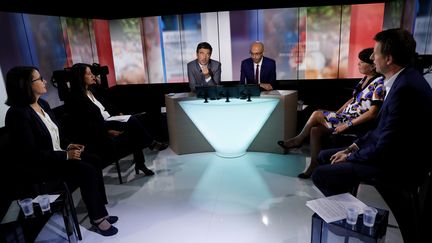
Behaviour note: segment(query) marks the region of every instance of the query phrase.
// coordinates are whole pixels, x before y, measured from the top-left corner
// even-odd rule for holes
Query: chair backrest
[[[420,211],[420,215],[426,219],[424,220],[430,220],[430,215],[432,211],[428,205],[431,205],[432,201],[432,171],[430,171],[427,175],[425,180],[423,184],[419,187],[419,199],[420,203],[419,207]]]

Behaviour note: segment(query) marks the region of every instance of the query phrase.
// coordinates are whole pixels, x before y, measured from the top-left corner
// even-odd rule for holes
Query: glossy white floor
[[[145,178],[142,174],[135,176],[132,165],[125,173],[129,182],[119,185],[114,169],[107,172],[105,180],[110,203],[108,209],[110,214],[119,216],[119,221],[114,225],[120,229],[117,235],[110,237],[103,237],[91,231],[82,202],[77,206],[80,213],[83,242],[107,242],[186,243],[273,243],[310,242],[312,210],[305,206],[306,201],[322,196],[313,185],[311,180],[298,179],[296,175],[304,169],[308,159],[302,153],[286,155],[250,152],[241,157],[232,159],[223,159],[212,153],[189,154],[179,156],[168,149],[158,153],[146,153],[147,165],[156,172],[155,176]],[[358,198],[367,204],[382,208],[388,208],[373,188],[361,185]],[[394,243],[403,242],[398,229],[387,227],[386,242]],[[121,161],[123,167],[129,167],[130,161]],[[389,224],[397,225],[391,214]]]

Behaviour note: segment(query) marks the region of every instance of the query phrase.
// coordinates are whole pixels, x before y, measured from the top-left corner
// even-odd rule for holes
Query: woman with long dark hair
[[[96,232],[105,236],[115,235],[119,230],[112,225],[119,219],[115,216],[109,216],[105,206],[107,199],[101,170],[93,165],[101,162],[97,157],[83,151],[85,146],[78,144],[67,144],[60,134],[58,125],[48,103],[40,97],[47,92],[46,83],[36,67],[27,66],[13,67],[6,75],[6,89],[8,98],[6,104],[10,106],[6,115],[5,124],[10,136],[10,147],[18,164],[20,179],[30,185],[37,182],[53,179],[63,180],[70,184],[79,186],[83,200],[87,208],[91,224],[95,226]]]

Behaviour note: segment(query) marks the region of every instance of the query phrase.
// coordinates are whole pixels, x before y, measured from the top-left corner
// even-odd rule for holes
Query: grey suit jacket
[[[197,59],[192,61],[187,64],[188,77],[189,81],[189,86],[194,93],[196,85],[197,86],[212,86],[217,85],[220,83],[221,75],[221,63],[212,59],[209,60],[208,67],[210,69],[211,73],[211,77],[210,81],[206,82],[204,75],[203,75]]]

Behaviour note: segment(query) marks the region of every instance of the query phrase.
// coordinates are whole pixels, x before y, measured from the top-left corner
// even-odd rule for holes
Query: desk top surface
[[[296,93],[298,92],[295,90],[273,90],[271,91],[265,91],[261,92],[261,96],[259,97],[267,97],[272,96],[270,97],[277,96],[284,96]],[[174,93],[166,94],[165,96],[170,99],[197,99],[195,93],[190,92],[188,93]]]

